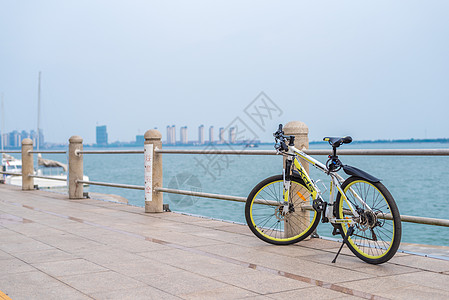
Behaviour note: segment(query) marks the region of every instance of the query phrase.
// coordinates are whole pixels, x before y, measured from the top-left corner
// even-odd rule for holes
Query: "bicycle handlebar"
[[[276,143],[275,148],[278,150],[284,151],[288,151],[288,147],[286,143],[285,142],[289,140],[290,141],[294,140],[294,136],[292,140],[292,136],[288,137],[287,137],[284,135],[283,126],[282,124],[279,124],[278,130],[274,133],[273,134]],[[279,145],[278,143],[279,140]]]

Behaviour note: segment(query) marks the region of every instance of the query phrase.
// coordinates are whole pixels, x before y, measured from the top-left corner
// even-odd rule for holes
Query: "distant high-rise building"
[[[167,133],[167,137],[166,142],[167,144],[171,144],[171,142],[172,138],[171,140],[172,131],[171,126],[168,125],[166,128]]]
[[[29,136],[32,141],[33,141],[33,145],[37,145],[37,135],[36,131],[32,130],[30,132],[30,136]]]
[[[39,129],[39,147],[41,147],[45,144],[44,139],[43,129]],[[37,142],[36,140],[36,144],[37,146]]]
[[[209,131],[209,143],[213,143],[214,141],[214,127],[212,126],[210,126]]]
[[[9,134],[5,133],[4,132],[1,138],[2,138],[2,144],[3,148],[6,147],[10,146],[9,145]]]
[[[172,125],[171,130],[171,140],[170,144],[174,145],[175,143],[176,145],[176,132],[175,127],[176,129],[175,125]]]
[[[144,135],[136,135],[136,144],[139,145],[143,145],[145,140]]]
[[[234,143],[236,142],[236,129],[235,127],[231,127],[229,130],[229,143],[233,144]]]
[[[220,144],[224,144],[225,143],[224,134],[224,128],[222,127],[220,128],[219,129],[219,142]]]
[[[21,138],[20,133],[16,130],[15,130],[9,133],[9,140],[7,145],[10,147],[14,147],[16,148],[21,146]]]
[[[24,130],[22,130],[21,134],[20,132],[21,137],[21,141],[22,140],[26,138],[29,138],[30,137],[29,133]]]
[[[107,145],[108,143],[108,137],[106,124],[102,126],[97,126],[96,129],[96,144],[99,145]]]
[[[188,143],[187,132],[187,126],[185,126],[180,128],[180,135],[181,141],[180,139],[181,144],[186,144]]]
[[[200,125],[198,129],[198,143],[200,144],[204,144],[204,125]]]

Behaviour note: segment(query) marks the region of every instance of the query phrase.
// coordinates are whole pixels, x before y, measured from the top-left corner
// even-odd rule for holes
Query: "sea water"
[[[415,216],[445,219],[449,219],[449,157],[443,156],[349,156],[339,156],[344,164],[353,165],[381,179],[393,196],[401,214]],[[172,188],[246,197],[257,183],[270,176],[282,173],[282,156],[219,155],[163,154],[163,186]],[[143,154],[85,154],[84,159],[84,173],[93,181],[139,185],[144,186]],[[244,203],[164,193],[164,202],[169,204],[171,210],[241,223],[245,223],[244,210]],[[403,222],[402,242],[449,246],[449,228],[445,227],[407,223]],[[358,143],[360,144],[343,145],[342,149],[424,149],[449,148],[449,144],[441,143]],[[144,206],[144,191],[94,186],[90,186],[87,191],[120,195],[128,199],[130,205]],[[319,179],[329,187],[329,177],[311,166],[310,174],[313,179]],[[320,235],[332,237],[332,229],[330,225],[320,223],[317,230]],[[311,144],[310,149],[331,148],[325,144]],[[182,147],[182,149],[207,149],[207,145],[194,147]],[[272,145],[265,145],[254,149],[273,149]],[[323,163],[327,160],[327,156],[315,156]],[[62,159],[56,155],[44,155],[51,159]],[[237,150],[242,150],[244,146],[233,146]],[[320,182],[319,186],[324,192],[324,188]],[[225,146],[216,148],[230,149]],[[344,173],[340,172],[343,177],[348,177]],[[326,192],[324,198],[328,197]]]

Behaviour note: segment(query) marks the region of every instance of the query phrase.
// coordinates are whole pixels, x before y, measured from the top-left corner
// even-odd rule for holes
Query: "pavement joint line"
[[[419,252],[415,252],[407,250],[398,249],[397,251],[400,253],[410,254],[420,256],[436,259],[442,260],[449,261],[449,257],[442,256],[430,254],[423,253]],[[321,236],[318,238],[325,240],[340,242],[342,242],[342,239],[340,239],[329,237],[321,237]]]
[[[187,247],[160,240],[154,239],[130,232],[106,226],[106,229],[115,232],[133,236],[140,239],[146,238],[144,239],[148,241],[159,243],[163,243],[174,248],[174,244],[175,245],[185,248],[177,248],[179,249],[192,252],[194,247]],[[102,225],[85,221],[79,218],[67,216],[62,214],[55,213],[50,211],[36,209],[31,206],[23,204],[0,200],[2,202],[8,203],[13,205],[47,213],[63,218],[82,223],[89,224],[93,226],[102,227]],[[119,208],[113,208],[105,206],[99,206],[94,203],[89,203],[89,206],[93,206],[100,207],[104,209],[113,210],[119,210]],[[326,249],[318,249],[311,247],[303,246],[304,248],[308,248],[328,252],[333,252]],[[438,272],[427,270],[422,269],[415,267],[414,268],[421,271],[422,270],[429,272],[438,273],[440,274],[445,272]],[[174,219],[169,221],[185,224],[186,222]],[[203,253],[198,253],[198,254],[210,256],[215,254],[208,253],[203,251]],[[224,259],[229,259],[226,257],[221,257],[221,259],[217,254],[215,258],[223,260]],[[126,212],[142,215],[148,215],[129,211],[123,211]],[[196,225],[199,227],[210,228],[207,226]],[[397,265],[402,266],[401,264],[395,263],[393,264]],[[243,262],[239,263],[246,264],[248,263]],[[328,264],[316,262],[322,264],[326,265]],[[416,253],[410,252],[411,255]],[[387,276],[378,276],[381,277],[389,277]],[[83,203],[84,206],[88,203]],[[163,219],[162,217],[157,219]]]
[[[182,212],[175,211],[171,211],[172,213],[180,215],[191,216],[201,218],[207,220],[221,221],[226,224],[231,224],[246,225],[246,224],[238,222],[231,221],[205,216],[198,215]],[[130,204],[125,204],[121,202],[117,202],[108,200],[92,198],[81,199],[82,200],[95,200],[101,202],[106,202],[110,203],[124,205],[138,208],[142,208],[136,205]],[[108,210],[115,210],[117,209],[106,206],[102,206],[96,205],[92,203],[84,203],[79,201],[80,199],[77,199],[72,202],[75,203],[75,202],[79,205],[93,206],[96,207]],[[127,213],[145,216],[149,217],[147,213],[128,211],[124,211]],[[46,192],[61,195],[68,195],[65,193],[48,190],[39,192]],[[14,205],[26,207],[25,205],[18,203],[9,203]],[[199,224],[195,226],[205,228],[209,228],[208,226]],[[185,224],[189,223],[172,220],[170,221]],[[224,230],[222,231],[228,232],[235,233],[231,231]],[[103,215],[105,214],[97,213]],[[28,208],[32,208],[31,206]]]
[[[153,238],[103,225],[77,218],[54,212],[53,212],[14,202],[7,201],[8,203],[20,206],[32,210],[44,213],[85,224],[130,236],[177,249],[206,256],[237,265],[260,271],[262,271],[283,277],[303,282],[323,288],[328,289],[348,295],[350,295],[366,299],[387,299],[380,296],[352,289],[347,288],[343,286],[291,273],[238,260],[211,253],[201,250]]]
[[[89,295],[78,289],[72,286],[56,277],[38,268],[34,265],[30,263],[29,263],[22,259],[18,257],[13,254],[9,253],[12,256],[16,259],[19,260],[35,269],[35,270],[43,273],[61,283],[73,289],[90,298],[91,298]],[[2,298],[2,293],[0,290],[0,300],[13,300],[6,296],[6,298]]]
[[[11,298],[6,295],[6,294],[1,291],[0,292],[0,299],[3,300],[12,300]]]

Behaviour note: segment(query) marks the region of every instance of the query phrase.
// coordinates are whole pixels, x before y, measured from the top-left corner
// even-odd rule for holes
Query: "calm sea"
[[[406,215],[448,219],[449,205],[449,157],[353,156],[341,156],[342,163],[356,166],[381,179],[384,185],[390,190],[398,205],[400,213]],[[163,154],[163,183],[164,187],[240,196],[246,197],[254,186],[263,179],[272,175],[281,174],[283,157],[277,156],[194,155]],[[93,181],[109,182],[136,185],[143,185],[143,154],[97,155],[85,154],[84,159],[84,172]],[[245,223],[244,212],[244,203],[226,201],[169,194],[164,194],[164,202],[169,204],[171,210],[199,215],[241,223]],[[449,246],[449,228],[417,224],[403,223],[403,242]],[[346,149],[384,149],[388,148],[399,149],[449,148],[449,144],[433,143],[384,143],[378,144],[363,143],[342,146]],[[128,199],[130,204],[144,207],[144,195],[142,191],[94,186],[90,186],[87,191],[120,195]],[[328,177],[311,166],[311,178],[320,179],[328,186]],[[331,227],[327,224],[320,224],[317,231],[321,235],[331,237]],[[67,160],[64,155],[44,155],[45,158]],[[328,148],[328,144],[311,145],[311,149]],[[262,146],[254,149],[273,149],[273,146]],[[320,161],[325,162],[326,156],[316,156]],[[243,146],[235,146],[239,151]],[[342,176],[347,176],[341,171]],[[319,187],[324,190],[320,183]]]

